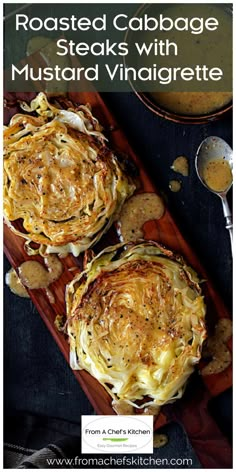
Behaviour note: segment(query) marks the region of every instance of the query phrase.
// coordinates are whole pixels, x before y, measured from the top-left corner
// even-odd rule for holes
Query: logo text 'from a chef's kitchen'
[[[82,428],[81,432],[82,444],[82,453],[97,453],[106,454],[111,453],[132,454],[141,452],[144,453],[153,453],[153,416],[147,416],[140,419],[134,416],[121,416],[82,416]]]

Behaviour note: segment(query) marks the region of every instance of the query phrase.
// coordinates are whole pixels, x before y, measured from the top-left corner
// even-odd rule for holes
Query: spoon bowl
[[[224,215],[226,220],[226,227],[229,231],[231,243],[231,248],[232,250],[233,238],[233,231],[232,216],[227,200],[226,196],[228,192],[232,185],[232,178],[228,186],[221,191],[217,191],[210,187],[206,182],[204,176],[204,170],[209,162],[223,159],[228,162],[229,166],[232,172],[233,166],[233,152],[231,148],[222,138],[214,136],[210,136],[202,141],[197,151],[195,161],[195,166],[197,174],[201,182],[207,189],[220,197],[222,202],[223,210]]]
[[[232,184],[232,180],[228,187],[223,191],[217,191],[209,187],[205,181],[204,176],[204,168],[210,161],[215,160],[222,160],[222,158],[229,163],[231,171],[233,167],[233,151],[226,141],[219,137],[214,136],[210,136],[203,140],[198,149],[196,154],[195,165],[198,176],[204,186],[208,188],[212,192],[218,195],[227,194]]]

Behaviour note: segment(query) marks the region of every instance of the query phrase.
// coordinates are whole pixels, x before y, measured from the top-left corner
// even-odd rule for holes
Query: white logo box
[[[125,454],[146,453],[153,453],[153,416],[142,416],[144,417],[121,415],[96,415],[83,415],[81,418],[81,449],[83,454]]]

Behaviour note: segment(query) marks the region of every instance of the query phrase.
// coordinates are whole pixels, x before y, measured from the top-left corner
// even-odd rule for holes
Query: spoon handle
[[[230,230],[229,231],[231,244],[231,250],[233,255],[233,228],[232,215],[227,201],[226,196],[223,197],[221,197],[221,198],[223,209],[224,216],[226,220],[226,229]]]

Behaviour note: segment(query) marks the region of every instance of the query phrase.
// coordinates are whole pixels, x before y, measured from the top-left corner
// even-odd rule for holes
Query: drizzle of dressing
[[[158,416],[160,412],[161,408],[161,406],[157,405],[151,405],[145,408],[144,409],[143,415],[149,415]]]
[[[222,159],[217,159],[209,161],[203,168],[203,178],[208,187],[214,191],[219,192],[223,192],[227,190],[231,186],[232,180],[232,172],[229,163],[225,159],[221,158]]]
[[[189,167],[187,158],[184,156],[178,156],[173,162],[171,169],[178,173],[179,173],[184,176],[188,176],[189,174]]]
[[[16,272],[12,267],[6,274],[5,279],[6,283],[9,287],[12,292],[17,295],[21,297],[27,298],[31,298],[30,297],[26,289],[22,283]]]
[[[133,406],[127,403],[126,401],[122,400],[113,400],[112,405],[113,410],[119,415],[132,415],[134,414],[134,410]]]
[[[164,434],[162,434],[154,433],[153,440],[153,447],[155,448],[159,448],[165,446],[168,442],[168,436]]]
[[[202,375],[206,375],[215,374],[223,371],[231,364],[232,358],[231,353],[227,346],[227,341],[231,338],[232,334],[232,321],[227,318],[221,318],[218,322],[216,326],[214,335],[211,337],[209,337],[204,348],[203,357],[211,357],[212,359],[201,371]]]
[[[47,270],[43,265],[37,261],[26,261],[22,263],[19,267],[19,275],[21,280],[24,285],[30,289],[48,288],[50,284],[58,279],[62,273],[63,269],[63,265],[56,255],[52,254],[44,258],[45,266],[46,264]],[[51,302],[54,303],[54,298],[51,292],[47,290],[47,294]]]
[[[181,182],[177,180],[170,180],[169,185],[169,187],[172,192],[176,192],[180,191],[181,187]]]
[[[140,238],[143,238],[144,235],[143,230],[143,226],[147,221],[160,219],[163,216],[165,208],[162,200],[159,196],[154,193],[143,193],[132,196],[124,205],[121,212],[118,223],[118,230],[120,237],[121,241],[135,241]]]

